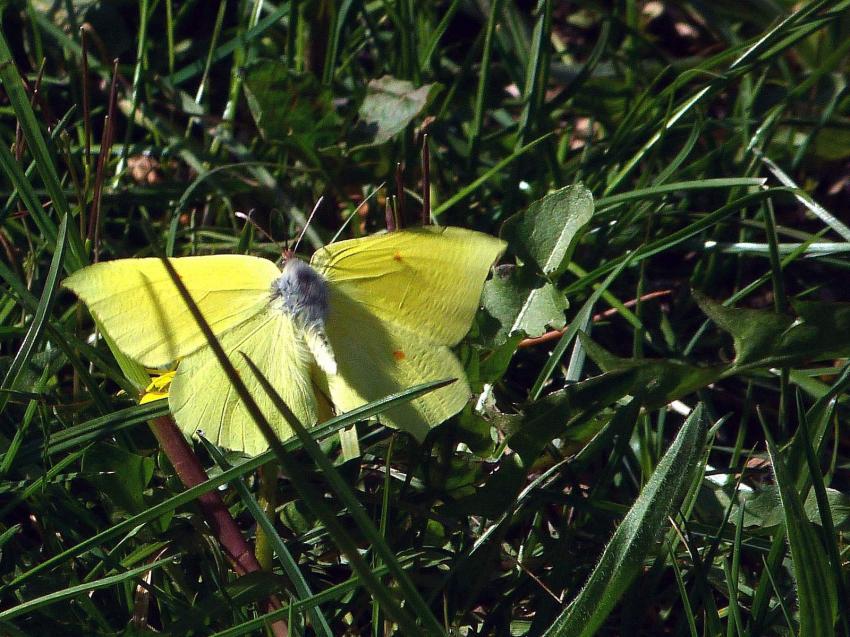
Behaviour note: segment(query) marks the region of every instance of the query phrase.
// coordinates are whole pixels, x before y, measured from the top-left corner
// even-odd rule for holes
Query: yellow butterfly
[[[242,378],[281,438],[293,435],[247,367],[240,351],[255,362],[301,421],[308,426],[329,415],[328,398],[338,414],[418,383],[456,377],[456,382],[382,414],[381,421],[422,439],[429,429],[457,413],[469,400],[470,391],[462,366],[449,348],[457,344],[471,325],[490,266],[504,252],[505,242],[481,233],[452,227],[423,227],[339,242],[318,249],[308,264],[293,257],[286,260],[282,271],[268,259],[241,255],[221,255],[169,259]],[[176,423],[187,436],[199,431],[220,446],[258,455],[268,445],[237,396],[161,261],[153,257],[100,263],[81,269],[63,282],[85,302],[100,325],[124,354],[151,369],[179,363],[167,398]]]

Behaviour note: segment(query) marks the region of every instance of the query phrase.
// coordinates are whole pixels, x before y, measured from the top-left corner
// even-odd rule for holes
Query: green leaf
[[[525,210],[507,220],[502,228],[501,237],[510,243],[511,248],[524,263],[532,265],[546,277],[555,276],[562,272],[570,256],[576,235],[591,219],[594,209],[593,197],[590,191],[581,184],[576,184],[553,192],[534,202]]]
[[[633,383],[626,393],[630,395],[642,394],[645,407],[651,409],[658,408],[676,399],[683,397],[716,381],[729,371],[730,365],[723,365],[700,367],[681,361],[670,359],[621,358],[612,354],[591,340],[587,335],[582,333],[580,339],[589,357],[606,372],[618,372],[631,371],[635,374],[632,378]]]
[[[333,96],[328,88],[322,85],[313,74],[295,72],[279,61],[265,60],[251,65],[244,70],[244,89],[250,112],[262,136],[272,142],[291,144],[314,153],[316,149],[336,143],[339,137],[341,121],[333,105]]]
[[[425,84],[416,89],[411,82],[386,75],[369,82],[366,95],[358,112],[360,119],[354,131],[358,145],[379,145],[388,141],[407,127],[426,107],[441,88],[439,84]]]
[[[800,496],[789,473],[770,436],[766,433],[768,450],[778,487],[792,561],[792,568],[799,605],[799,637],[815,637],[833,634],[837,603],[835,585],[826,558],[827,554],[812,525],[807,519]]]
[[[513,335],[520,333],[530,336],[540,336],[549,329],[562,329],[566,323],[564,313],[568,306],[566,298],[555,286],[536,275],[529,268],[506,265],[496,268],[494,275],[485,284],[482,294],[482,304],[488,316],[485,320],[483,330],[498,345],[502,345]]]
[[[83,461],[83,470],[88,481],[105,494],[117,506],[125,511],[135,514],[146,509],[143,493],[152,478],[154,470],[154,462],[152,458],[140,456],[115,445],[99,443],[87,451]]]
[[[807,362],[845,357],[850,355],[850,303],[797,302],[792,304],[797,317],[766,310],[759,310],[728,307],[695,293],[695,297],[703,310],[718,326],[732,335],[736,352],[735,370],[745,368],[790,366]]]
[[[769,528],[783,523],[783,511],[780,506],[780,500],[778,487],[774,485],[767,485],[746,496],[746,503],[743,520],[744,527]],[[825,493],[835,528],[844,531],[850,529],[850,496],[835,489],[828,488]],[[811,523],[820,525],[821,518],[816,497],[814,492],[810,492],[807,497],[804,506],[806,517]],[[730,517],[733,521],[737,520],[736,510],[739,507],[735,506]]]
[[[474,380],[479,383],[494,383],[501,379],[507,370],[522,338],[522,334],[516,334],[507,339],[500,345],[481,359],[477,372],[477,375]],[[470,374],[470,382],[474,381]]]
[[[636,501],[622,521],[582,590],[545,633],[545,637],[588,637],[596,633],[631,583],[643,569],[645,559],[656,548],[655,540],[666,524],[667,517],[685,496],[692,480],[692,471],[698,466],[703,450],[707,428],[703,408],[699,404],[687,420],[663,457]]]
[[[583,425],[604,408],[633,390],[640,382],[636,370],[625,370],[591,378],[551,393],[529,405],[522,416],[501,416],[497,422],[508,436],[508,445],[522,457],[524,467],[530,467],[550,441],[557,437],[566,441],[580,443],[589,439],[603,427],[604,423],[592,423],[588,426]]]

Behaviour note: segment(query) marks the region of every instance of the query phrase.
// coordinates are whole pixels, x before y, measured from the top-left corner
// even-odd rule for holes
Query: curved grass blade
[[[20,348],[14,358],[2,382],[2,388],[6,390],[12,390],[22,370],[29,360],[44,330],[47,319],[54,304],[59,275],[65,259],[68,222],[68,215],[64,215],[60,224],[56,241],[56,246],[48,272],[43,292],[30,326]],[[11,395],[8,391],[0,392],[0,413],[2,413]],[[4,459],[4,465],[11,461]]]
[[[651,187],[634,190],[601,198],[596,201],[596,206],[598,210],[627,202],[635,200],[649,199],[674,192],[722,188],[760,187],[766,184],[766,178],[735,177],[737,178],[715,178],[656,185]]]
[[[2,31],[0,31],[0,81],[3,85],[20,124],[37,169],[41,176],[53,207],[61,217],[70,215],[70,209],[53,161],[54,153],[50,151],[40,129],[37,119],[24,90],[22,79],[19,74],[12,55]],[[87,262],[79,234],[74,229],[68,233],[69,243],[69,256],[68,265],[72,270],[76,270]],[[56,241],[56,232],[46,229],[51,232],[48,236],[51,241]],[[18,165],[18,171],[23,172]]]
[[[85,593],[104,588],[108,588],[129,580],[134,579],[139,575],[174,562],[180,556],[172,556],[166,559],[160,560],[131,569],[121,573],[54,592],[20,604],[0,612],[0,621],[7,620],[43,607],[62,601],[68,600]]]
[[[94,442],[133,426],[143,424],[149,420],[168,414],[167,401],[158,401],[144,405],[137,405],[117,411],[59,431],[53,432],[47,440],[26,444],[21,447],[18,460],[22,463],[32,462],[46,456],[50,456],[68,450],[88,442]],[[4,462],[5,454],[1,454],[0,463]]]

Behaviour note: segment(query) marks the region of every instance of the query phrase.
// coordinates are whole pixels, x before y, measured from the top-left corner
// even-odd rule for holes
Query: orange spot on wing
[[[403,351],[399,350],[395,350],[397,351],[393,351],[393,357],[394,357],[396,361],[401,361],[405,359],[406,355]]]
[[[397,261],[401,261],[402,259],[401,253],[397,251],[397,252],[394,253],[392,258]]]

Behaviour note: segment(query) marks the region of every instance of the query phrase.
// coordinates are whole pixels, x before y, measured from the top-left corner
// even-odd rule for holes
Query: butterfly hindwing
[[[122,352],[147,367],[161,367],[189,354],[205,344],[205,339],[161,261],[155,258],[117,260],[93,265],[76,272],[65,280],[64,284],[82,299]],[[214,332],[220,334],[252,317],[267,306],[271,282],[280,274],[277,268],[270,260],[240,255],[209,256],[174,258],[170,261]]]
[[[245,361],[243,354],[252,360],[276,389],[303,425],[310,427],[316,423],[317,415],[316,397],[311,378],[311,356],[301,331],[286,314],[272,309],[267,309],[219,337],[219,341],[251,394],[282,440],[292,436],[292,431],[276,410]],[[197,350],[182,360],[170,389],[169,406],[181,430],[189,436],[199,430],[215,444],[255,455],[268,448],[268,444],[237,395],[210,347],[206,346]]]
[[[462,365],[447,346],[436,344],[419,333],[402,326],[387,324],[340,290],[332,288],[328,332],[329,342],[335,353],[338,365],[338,374],[327,376],[328,389],[332,401],[339,412],[345,412],[364,404],[421,383],[452,378],[458,379],[453,383],[381,414],[380,419],[385,423],[413,434],[417,439],[422,440],[430,428],[454,415],[468,402],[470,391]]]

